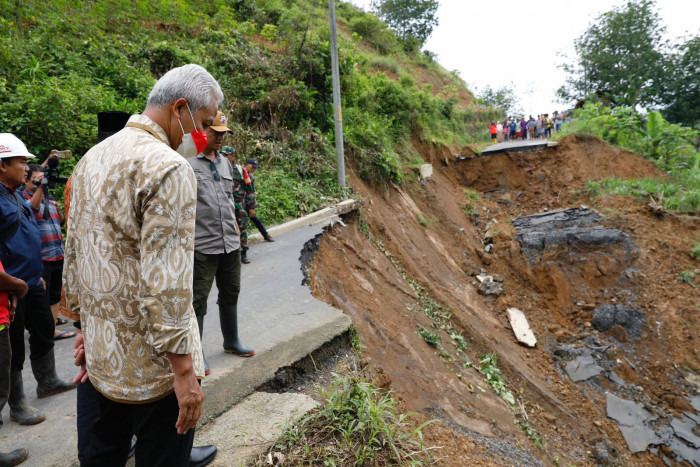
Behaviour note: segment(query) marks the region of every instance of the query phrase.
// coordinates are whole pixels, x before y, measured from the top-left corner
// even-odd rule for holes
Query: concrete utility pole
[[[337,166],[338,182],[342,187],[346,187],[344,160],[343,129],[342,124],[342,108],[340,91],[338,53],[336,25],[335,0],[329,0],[330,33],[332,68],[332,84],[335,130],[335,137]]]

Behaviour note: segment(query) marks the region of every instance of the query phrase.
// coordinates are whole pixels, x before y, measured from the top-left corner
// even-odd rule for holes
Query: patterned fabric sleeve
[[[65,245],[63,279],[63,289],[66,299],[66,305],[67,309],[79,315],[80,311],[80,305],[78,300],[79,292],[79,284],[76,261],[76,247],[75,242],[71,235],[67,226],[67,233]],[[66,221],[68,224],[69,214],[69,207],[72,196],[72,176],[71,176],[65,190],[67,196],[66,209]]]
[[[148,343],[158,352],[169,352],[182,355],[192,353],[196,345],[190,326],[193,312],[192,303],[192,280],[195,222],[197,194],[194,174],[189,164],[183,159],[181,163],[173,164],[154,176],[141,208],[142,218],[141,241],[141,277],[140,281],[141,311],[149,326]]]

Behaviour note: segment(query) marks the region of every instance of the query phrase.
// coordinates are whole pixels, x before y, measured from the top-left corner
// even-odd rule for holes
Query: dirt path
[[[374,189],[351,177],[353,187],[366,201],[360,215],[347,219],[350,228],[336,228],[324,237],[311,270],[313,295],[345,311],[353,319],[381,385],[394,390],[406,411],[416,411],[423,420],[439,420],[426,430],[428,443],[440,447],[441,465],[546,465],[585,464],[658,465],[662,456],[672,459],[669,449],[632,454],[615,421],[606,417],[606,391],[613,391],[653,409],[660,424],[693,409],[688,399],[699,392],[689,381],[700,369],[700,348],[694,339],[700,326],[698,289],[677,279],[681,272],[699,267],[689,254],[700,229],[698,218],[656,217],[635,200],[613,198],[590,200],[581,191],[586,180],[615,176],[626,178],[664,175],[634,153],[617,150],[594,138],[567,137],[556,147],[541,151],[456,160],[446,148],[418,147],[436,171],[432,179],[423,183],[415,180],[399,188]],[[636,248],[611,245],[585,252],[572,245],[531,257],[522,254],[512,222],[516,217],[587,204],[604,216],[603,226],[626,233]],[[625,304],[642,313],[638,335],[621,324],[602,332],[590,323],[599,306]],[[605,371],[602,375],[574,384],[563,368],[587,347],[598,348],[596,355]],[[516,404],[511,405],[491,389],[478,369],[481,354],[497,353],[497,365]],[[539,342],[533,350],[516,343],[504,310],[514,306],[525,312]],[[478,293],[478,272],[503,276],[503,294],[482,296]],[[476,200],[464,194],[465,187],[482,193]]]

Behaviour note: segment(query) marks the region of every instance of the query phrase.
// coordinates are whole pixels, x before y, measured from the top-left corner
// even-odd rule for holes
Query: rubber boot
[[[251,261],[247,256],[247,251],[245,250],[241,252],[241,263],[244,264],[250,264],[251,262]]]
[[[34,425],[40,423],[47,418],[38,410],[32,407],[28,404],[24,394],[22,374],[21,371],[11,370],[11,382],[8,403],[10,407],[10,419],[22,425]]]
[[[37,382],[37,394],[38,398],[44,398],[76,388],[76,384],[66,382],[58,378],[56,373],[54,349],[52,349],[41,357],[31,361],[32,370]]]
[[[255,354],[254,350],[246,347],[241,343],[238,336],[237,313],[237,305],[227,305],[225,306],[219,305],[220,322],[224,341],[223,345],[225,353],[234,354],[243,357],[249,357]]]
[[[200,341],[202,342],[202,351],[203,349],[203,341],[202,341],[204,322],[204,316],[202,315],[197,317],[198,324],[200,337]],[[210,374],[211,372],[209,365],[203,352],[204,365],[205,367],[205,376]]]
[[[0,453],[0,467],[7,467],[19,465],[27,459],[29,453],[25,448],[21,448],[13,451],[9,453]]]

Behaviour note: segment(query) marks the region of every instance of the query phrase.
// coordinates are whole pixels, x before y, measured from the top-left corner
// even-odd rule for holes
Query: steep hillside
[[[690,397],[697,403],[700,351],[695,340],[699,324],[696,286],[679,281],[679,274],[699,266],[689,255],[700,224],[698,218],[674,216],[660,217],[636,201],[612,197],[589,200],[583,191],[585,180],[613,176],[626,178],[664,175],[636,154],[612,148],[596,138],[569,136],[558,147],[534,152],[455,158],[447,148],[420,146],[422,156],[436,169],[432,179],[384,189],[373,189],[354,176],[351,183],[366,201],[361,214],[324,237],[313,268],[313,294],[350,314],[364,343],[364,354],[385,387],[395,390],[407,411],[418,411],[424,420],[436,419],[440,422],[425,429],[430,444],[437,446],[442,465],[532,465],[541,462],[547,465],[659,465],[660,457],[674,458],[669,447],[632,454],[616,422],[606,416],[606,392],[642,404],[659,418],[654,422],[666,426],[685,412],[694,413]],[[620,243],[566,241],[535,252],[523,247],[514,227],[517,217],[583,205],[592,206],[603,218],[593,232],[616,232]],[[524,311],[539,342],[534,350],[517,344],[505,311],[510,306]],[[598,375],[574,384],[564,369],[589,352],[601,370]],[[604,329],[599,315],[606,305],[630,307],[632,318]],[[480,294],[479,274],[490,275],[502,284],[502,293]],[[487,383],[487,375],[508,385]],[[493,367],[501,369],[502,377],[493,377]]]
[[[225,143],[234,146],[241,161],[253,156],[261,162],[258,186],[260,201],[259,216],[271,224],[306,213],[347,195],[337,184],[334,154],[329,32],[327,4],[306,0],[222,0],[86,1],[18,2],[0,1],[0,99],[4,106],[0,116],[0,131],[16,133],[42,159],[53,148],[70,149],[79,157],[93,145],[97,136],[96,113],[107,110],[142,111],[152,84],[169,69],[188,63],[200,63],[218,79],[226,95],[222,110],[231,117],[234,133]],[[463,81],[437,64],[431,54],[405,48],[384,23],[348,3],[338,2],[341,85],[347,156],[366,168],[363,178],[402,183],[403,166],[419,163],[421,159],[410,144],[411,137],[455,147],[486,136],[485,119],[491,118],[492,111],[476,107]],[[70,173],[75,161],[61,164],[65,176]]]

